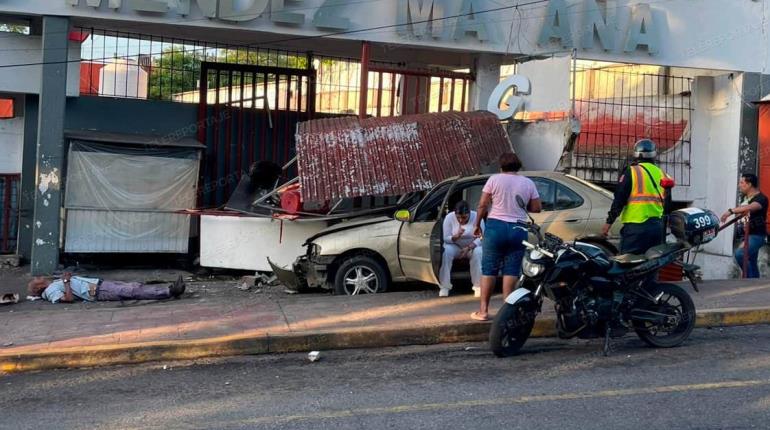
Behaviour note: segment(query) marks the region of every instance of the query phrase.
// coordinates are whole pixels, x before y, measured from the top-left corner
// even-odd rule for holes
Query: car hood
[[[359,219],[343,222],[327,228],[312,236],[307,239],[305,244],[311,243],[318,238],[331,234],[364,226],[383,223],[389,221],[393,221],[393,217],[383,216],[377,217]]]

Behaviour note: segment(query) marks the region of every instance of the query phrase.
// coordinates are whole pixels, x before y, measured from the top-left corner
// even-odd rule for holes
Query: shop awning
[[[406,193],[428,189],[445,179],[453,176],[478,174],[481,167],[495,161],[501,153],[512,150],[507,134],[499,120],[492,113],[480,111],[464,113],[456,112],[424,114],[394,117],[360,119],[353,117],[347,117],[313,120],[298,124],[296,140],[297,158],[302,197],[304,201],[321,202],[345,197],[402,195]]]

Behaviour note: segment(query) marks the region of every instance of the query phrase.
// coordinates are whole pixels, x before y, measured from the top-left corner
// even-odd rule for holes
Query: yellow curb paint
[[[338,331],[298,333],[275,335],[231,335],[213,338],[180,341],[150,342],[121,345],[108,345],[27,352],[5,353],[0,352],[0,372],[5,373],[62,368],[72,368],[132,364],[156,361],[188,360],[202,358],[275,353],[300,352],[311,350],[365,348],[481,341],[487,340],[490,322],[483,323],[470,321],[422,327],[393,327],[386,329],[347,329]],[[706,310],[697,315],[696,326],[701,328],[764,324],[770,324],[770,308],[746,308]],[[556,335],[553,319],[539,319],[532,332],[532,337],[551,337]]]

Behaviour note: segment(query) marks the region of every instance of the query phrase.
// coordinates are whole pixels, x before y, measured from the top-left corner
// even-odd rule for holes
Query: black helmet
[[[635,158],[640,159],[653,159],[657,156],[656,145],[652,140],[648,139],[640,139],[634,146],[634,154]]]

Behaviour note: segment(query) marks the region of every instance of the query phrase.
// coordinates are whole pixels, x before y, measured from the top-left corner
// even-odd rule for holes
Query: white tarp
[[[126,147],[77,141],[70,145],[65,193],[65,206],[67,210],[65,252],[162,252],[187,253],[190,228],[190,217],[174,211],[195,207],[198,176],[199,155],[197,150],[185,148],[170,148]]]

